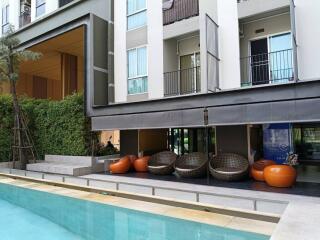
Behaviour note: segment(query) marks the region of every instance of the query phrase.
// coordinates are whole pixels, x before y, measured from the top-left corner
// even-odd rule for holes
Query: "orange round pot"
[[[110,172],[110,173],[115,174],[120,174],[125,173],[129,171],[131,165],[130,158],[127,156],[125,156],[115,163],[110,164],[109,168]]]
[[[134,161],[134,169],[138,172],[147,172],[148,170],[148,161],[149,161],[151,157],[150,156],[146,156],[141,158],[140,158]]]
[[[264,177],[267,184],[274,187],[279,187],[281,188],[290,187],[295,183],[297,175],[296,171],[292,166],[284,165],[271,165],[273,166],[269,166],[264,169]]]
[[[132,165],[133,165],[135,160],[137,159],[137,156],[135,155],[127,155],[127,158],[128,156]]]
[[[257,181],[265,181],[264,174],[264,170],[267,166],[276,165],[276,162],[275,162],[271,160],[263,160],[265,159],[255,162],[251,167],[251,176]]]

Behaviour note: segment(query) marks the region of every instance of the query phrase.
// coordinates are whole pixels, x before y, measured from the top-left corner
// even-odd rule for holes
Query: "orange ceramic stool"
[[[273,166],[269,166],[264,169],[264,178],[268,185],[275,187],[290,187],[295,183],[297,174],[295,169],[291,166],[285,165],[271,165]]]
[[[134,167],[137,172],[147,172],[148,170],[148,161],[149,161],[151,157],[150,156],[146,156],[141,158],[140,158],[134,161]]]
[[[130,158],[128,156],[124,156],[126,157],[121,158],[118,162],[110,164],[109,169],[110,169],[110,173],[115,174],[120,174],[125,173],[129,171],[131,165]]]
[[[271,160],[263,160],[265,159],[255,162],[251,167],[251,176],[257,181],[265,181],[264,174],[264,169],[268,166],[272,165],[276,165],[276,162],[275,162]]]

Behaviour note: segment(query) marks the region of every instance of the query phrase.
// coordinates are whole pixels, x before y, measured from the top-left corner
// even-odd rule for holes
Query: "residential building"
[[[84,25],[79,25],[79,27],[71,30],[66,29],[65,34],[49,38],[45,41],[39,41],[38,44],[30,44],[28,48],[42,54],[41,59],[35,63],[31,62],[22,64],[20,71],[20,78],[17,87],[18,94],[25,95],[36,98],[48,98],[54,100],[59,100],[74,92],[83,92],[84,86],[84,50],[84,41],[85,29]],[[5,34],[11,24],[18,33],[26,32],[27,34],[37,26],[41,25],[49,19],[60,14],[60,12],[65,10],[70,9],[71,5],[80,1],[66,1],[56,0],[52,1],[36,0],[12,0],[8,1],[1,1],[2,27],[1,35]],[[9,93],[9,84],[2,83],[0,87],[0,92],[5,93]],[[27,41],[36,39],[37,34],[29,36]],[[42,29],[43,32],[48,33],[51,29]],[[63,22],[62,26],[68,22]]]
[[[75,91],[85,91],[87,115],[92,118],[92,131],[120,130],[121,154],[149,154],[166,148],[181,154],[196,151],[204,151],[216,154],[223,152],[236,152],[252,160],[262,157],[272,157],[282,163],[286,154],[291,151],[299,152],[301,164],[315,164],[319,162],[320,114],[318,110],[320,106],[320,70],[315,61],[320,53],[318,42],[320,31],[314,26],[319,20],[320,3],[315,0],[258,0],[236,1],[214,0],[173,0],[165,1],[143,0],[75,0],[71,1],[22,1],[30,7],[30,23],[19,25],[20,2],[16,1],[2,2],[2,29],[6,28],[7,21],[19,27],[16,34],[21,39],[21,48],[27,48],[43,52],[44,56],[35,64],[26,63],[21,67],[22,78],[28,79],[18,86],[20,93],[42,98],[60,99]],[[3,93],[6,86],[1,86]]]
[[[316,43],[320,32],[313,28],[307,27],[318,21],[317,12],[320,6],[316,1],[307,2],[298,0],[264,1],[257,0],[239,1],[207,1],[203,0],[147,1],[131,1],[115,1],[114,6],[114,80],[105,94],[98,94],[109,101],[102,105],[94,102],[88,105],[88,115],[92,117],[93,130],[116,129],[121,130],[120,138],[122,154],[149,154],[166,148],[181,154],[196,151],[207,151],[216,154],[220,152],[236,152],[248,157],[252,163],[257,158],[270,157],[282,163],[290,151],[299,152],[301,164],[315,164],[319,159],[319,115],[317,109],[319,105],[319,83],[320,72],[313,62],[320,50]],[[89,96],[96,96],[98,92],[92,91]],[[165,146],[155,142],[167,142]],[[209,133],[209,141],[205,140]]]

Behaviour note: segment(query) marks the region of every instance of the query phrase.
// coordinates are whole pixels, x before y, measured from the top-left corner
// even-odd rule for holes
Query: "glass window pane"
[[[288,33],[287,34],[283,34],[271,37],[270,38],[270,50],[271,76],[273,81],[278,82],[286,82],[293,79],[293,67],[292,58],[293,60],[292,51],[292,46],[291,35],[292,34]]]
[[[147,16],[146,15],[146,11],[145,11],[129,16],[127,20],[127,26],[128,30],[134,29],[142,26],[146,25],[146,20]]]
[[[146,8],[146,0],[136,0],[136,11],[138,11]]]
[[[4,25],[8,23],[9,15],[9,5],[8,5],[2,8],[2,25]]]
[[[36,2],[36,6],[38,6],[46,2],[44,1],[46,0],[37,0]]]
[[[39,16],[45,14],[45,4],[41,5],[40,6],[36,8],[36,16]]]
[[[127,0],[127,14],[129,15],[135,12],[136,12],[135,3],[137,1],[133,0]]]
[[[145,46],[144,48],[139,48],[137,51],[137,74],[138,76],[147,75],[147,54]]]
[[[129,50],[128,53],[128,78],[132,78],[137,76],[137,54],[136,56],[137,52],[135,48],[134,50]]]
[[[134,94],[143,93],[147,92],[147,87],[148,89],[147,82],[147,77],[142,77],[144,78],[129,79],[128,82],[128,93],[130,94]]]
[[[292,47],[291,34],[289,33],[285,34],[283,34],[271,37],[270,40],[270,52],[274,52],[284,50],[291,49]]]
[[[3,26],[6,22],[6,8],[2,8],[2,24]]]

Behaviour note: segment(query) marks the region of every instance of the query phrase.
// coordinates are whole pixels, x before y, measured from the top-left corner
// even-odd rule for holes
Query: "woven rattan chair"
[[[211,174],[214,178],[225,181],[235,181],[240,180],[244,178],[248,175],[249,167],[249,162],[247,159],[240,155],[231,153],[224,153],[213,157],[211,161],[210,160],[209,169]]]
[[[207,167],[208,163],[206,154],[198,152],[194,152],[194,153],[187,154],[182,156],[177,159],[175,166],[176,173],[181,177],[188,177],[192,178],[204,176],[205,175],[207,171]]]
[[[167,151],[163,151],[165,152],[160,152],[153,155],[152,156],[148,163],[148,169],[150,173],[160,175],[168,175],[173,173],[174,169],[174,164],[177,158],[177,155],[173,152]]]

